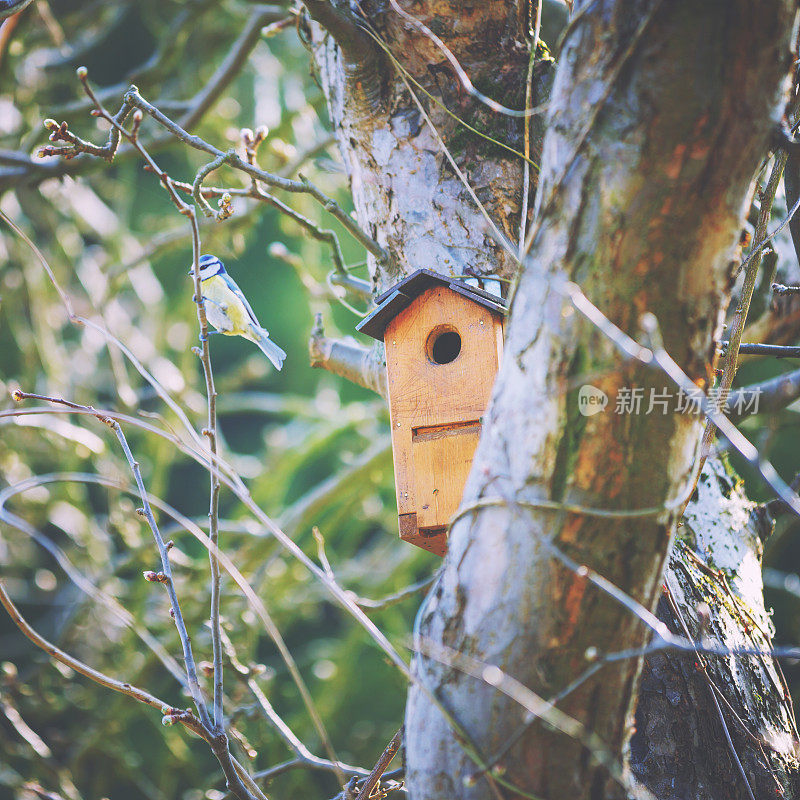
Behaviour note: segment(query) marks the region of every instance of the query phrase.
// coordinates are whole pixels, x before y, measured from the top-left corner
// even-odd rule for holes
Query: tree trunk
[[[735,657],[665,650],[653,653],[645,659],[636,709],[635,731],[630,744],[631,772],[661,800],[744,800],[753,797],[800,797],[797,745],[798,739],[791,700],[780,668],[773,659],[756,656]],[[694,496],[686,510],[666,572],[664,597],[659,601],[658,615],[674,633],[726,650],[770,650],[773,626],[764,606],[761,573],[762,542],[771,534],[773,522],[763,510],[745,498],[741,484],[720,461],[712,460],[706,464]]]
[[[687,0],[601,0],[578,5],[559,58],[543,149],[541,117],[533,117],[531,157],[541,166],[533,241],[514,296],[504,358],[463,503],[465,514],[453,525],[443,575],[421,609],[416,634],[418,651],[406,718],[408,782],[413,799],[535,795],[544,798],[598,798],[634,792],[630,775],[615,770],[603,752],[620,758],[630,734],[641,660],[614,660],[572,690],[571,685],[598,657],[646,644],[649,628],[595,578],[600,574],[646,610],[655,607],[701,428],[691,415],[645,413],[651,396],[676,390],[661,373],[641,366],[574,309],[566,289],[573,280],[613,324],[638,339],[641,314],[655,313],[666,349],[698,386],[707,387],[735,249],[754,173],[782,112],[794,5],[785,0],[692,3]],[[488,135],[522,150],[523,122],[489,111],[465,92],[442,51],[421,28],[378,0],[361,4],[367,19],[408,74],[407,80],[344,7],[334,23],[327,3],[315,0],[306,7],[336,37],[340,47],[316,25],[312,30],[314,54],[350,179],[359,222],[391,253],[387,263],[370,262],[379,291],[421,266],[448,274],[515,276],[523,177],[520,158],[465,129],[415,86],[414,79],[461,118]],[[528,14],[507,0],[464,6],[426,0],[400,5],[444,39],[477,88],[508,106],[522,108],[529,53],[521,40]],[[665,709],[647,707],[634,746],[633,768],[640,782],[658,791],[675,762],[653,755],[665,746],[649,722]],[[568,736],[536,723],[514,739],[529,712],[505,693],[507,675],[545,699],[564,692],[558,708],[571,717]],[[641,413],[578,414],[577,395],[582,383],[592,383],[613,398],[626,388],[643,392]],[[650,658],[647,675],[656,681],[686,661],[664,652]],[[675,576],[672,599],[697,628],[693,593]],[[699,759],[705,742],[667,737],[681,758]],[[535,69],[531,106],[546,98],[549,62]],[[775,748],[784,771],[775,779],[789,793],[793,761],[784,748]],[[696,787],[716,785],[698,769],[691,797],[722,797]],[[636,517],[612,518],[582,509],[645,510]],[[775,714],[774,730],[789,731],[791,715]],[[697,708],[711,708],[710,697],[687,691]],[[443,142],[475,194],[470,193],[443,150]],[[501,752],[498,769],[479,769]],[[732,616],[718,625],[739,625]]]

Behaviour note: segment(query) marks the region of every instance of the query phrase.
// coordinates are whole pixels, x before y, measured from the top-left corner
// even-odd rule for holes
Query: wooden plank
[[[445,555],[447,544],[447,532],[445,528],[439,528],[435,529],[426,529],[420,530],[419,536],[413,541],[414,544],[435,554],[441,557]]]
[[[414,494],[414,486],[411,459],[412,427],[406,423],[397,424],[394,416],[390,408],[390,416],[393,456],[398,514],[413,513],[416,509]]]
[[[398,515],[401,539],[420,547],[440,556],[444,556],[446,550],[447,534],[445,528],[419,530],[417,526],[416,513]]]
[[[458,508],[482,427],[478,421],[469,425],[440,429],[441,435],[427,438],[412,439],[412,455],[417,521],[419,529],[446,526]]]
[[[476,429],[479,435],[480,431],[481,421],[470,421],[437,426],[421,427],[412,429],[412,443],[447,437],[455,433],[463,433],[468,431],[465,429]]]
[[[398,516],[400,535],[404,540],[412,540],[418,536],[417,516],[416,513],[409,513],[399,514]]]

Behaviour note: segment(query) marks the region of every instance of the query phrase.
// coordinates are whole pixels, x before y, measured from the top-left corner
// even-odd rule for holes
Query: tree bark
[[[795,798],[800,790],[797,746],[798,738],[791,698],[780,668],[773,659],[760,656],[732,656],[663,650],[645,658],[636,711],[635,730],[630,746],[631,772],[661,800],[745,800],[751,796]],[[747,500],[740,482],[722,462],[714,459],[706,463],[695,493],[684,515],[665,575],[665,594],[659,602],[658,615],[673,632],[724,652],[743,649],[769,651],[772,647],[773,625],[764,607],[761,561],[764,540],[772,533],[773,521],[764,509]]]
[[[522,168],[519,157],[473,133],[425,95],[425,90],[475,129],[503,141],[519,153],[523,148],[523,121],[495,114],[466,94],[443,53],[426,36],[400,17],[385,1],[361,3],[368,19],[394,56],[402,63],[415,94],[420,98],[433,126],[428,124],[410,94],[401,72],[384,60],[384,71],[364,79],[386,87],[381,111],[364,103],[363,93],[349,86],[341,47],[317,25],[313,29],[315,60],[328,100],[330,114],[347,170],[359,223],[393,256],[390,264],[378,264],[368,256],[377,291],[383,291],[406,274],[423,267],[450,275],[491,275],[510,280],[516,273],[519,262],[505,250],[446,158],[432,126],[440,133],[470,184],[505,238],[513,240],[517,234],[521,207]],[[515,4],[506,0],[492,0],[470,6],[427,0],[418,4],[400,3],[427,27],[443,33],[457,26],[447,45],[476,85],[498,101],[518,109],[524,108],[528,52],[521,37]],[[545,99],[550,80],[549,61],[544,61],[536,71],[532,106]],[[531,159],[538,164],[543,134],[542,115],[531,118]]]
[[[543,150],[540,118],[535,118],[532,157],[541,163],[535,236],[514,296],[504,358],[462,506],[469,511],[453,525],[443,575],[420,611],[416,633],[418,650],[406,718],[408,783],[413,798],[481,798],[503,794],[549,798],[612,798],[635,790],[630,779],[610,776],[580,741],[535,723],[504,756],[494,777],[475,764],[491,760],[518,731],[527,712],[514,700],[452,662],[452,651],[500,669],[545,699],[563,691],[590,665],[591,658],[645,644],[649,633],[639,618],[592,582],[597,572],[647,609],[655,607],[700,429],[691,415],[644,413],[651,394],[674,390],[664,376],[624,357],[612,341],[576,313],[563,288],[574,280],[610,320],[637,339],[641,314],[655,313],[669,353],[698,385],[706,388],[735,250],[755,170],[783,110],[794,5],[786,0],[691,3],[687,0],[603,0],[578,5],[559,59]],[[391,264],[370,263],[377,290],[421,266],[448,274],[515,276],[518,264],[475,205],[398,72],[385,64],[376,80],[384,87],[381,107],[367,106],[347,78],[347,59],[318,26],[312,30],[316,61],[350,179],[359,222],[392,254]],[[522,107],[527,59],[517,6],[498,0],[468,7],[426,0],[400,5],[441,36],[477,86],[508,106]],[[494,115],[463,92],[445,57],[423,33],[381,2],[364,3],[364,14],[411,76],[464,119],[521,150],[522,124],[516,119]],[[522,173],[519,159],[463,129],[437,105],[417,92],[435,127],[504,238],[513,243],[519,231]],[[558,706],[619,757],[630,735],[640,659],[611,662],[564,697]],[[643,391],[641,414],[578,415],[577,388],[589,381],[613,398],[623,387]],[[552,510],[552,504],[619,510],[663,508],[664,512],[626,519]],[[639,781],[654,788],[669,770],[664,761],[633,759]],[[532,106],[546,96],[547,69],[541,69]],[[686,609],[694,602],[686,588],[677,601]],[[634,752],[652,753],[648,738]],[[648,670],[665,669],[658,655]]]

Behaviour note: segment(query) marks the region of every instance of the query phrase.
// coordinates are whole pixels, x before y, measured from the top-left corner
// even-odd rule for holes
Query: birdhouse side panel
[[[392,418],[392,429],[391,433],[398,515],[414,512],[416,508],[412,463],[411,458],[412,431],[410,427],[396,424]]]

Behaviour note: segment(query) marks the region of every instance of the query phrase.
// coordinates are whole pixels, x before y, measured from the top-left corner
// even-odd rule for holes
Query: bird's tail
[[[272,341],[264,331],[259,336],[259,338],[256,343],[273,364],[277,370],[281,370],[286,355],[285,351]]]

